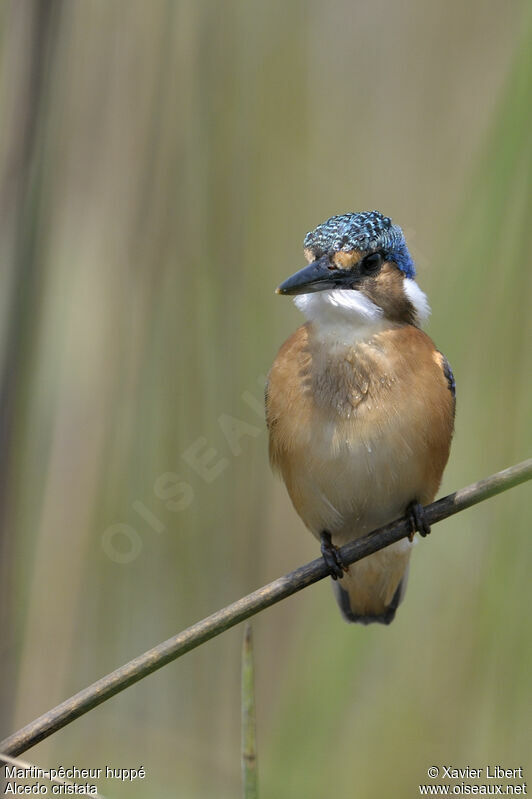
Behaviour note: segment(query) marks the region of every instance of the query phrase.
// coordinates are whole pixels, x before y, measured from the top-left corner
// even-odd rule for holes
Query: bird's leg
[[[411,524],[412,531],[409,537],[411,542],[416,531],[423,537],[427,536],[431,532],[431,528],[426,518],[426,515],[423,506],[415,500],[407,506],[406,512]]]
[[[331,575],[334,580],[341,579],[348,568],[343,562],[338,552],[338,548],[332,544],[331,534],[327,531],[323,531],[320,536],[321,546],[321,553]]]

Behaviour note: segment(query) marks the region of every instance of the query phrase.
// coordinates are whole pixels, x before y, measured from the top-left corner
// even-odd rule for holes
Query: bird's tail
[[[349,570],[341,580],[333,582],[336,598],[342,614],[347,621],[368,624],[376,622],[388,625],[394,619],[396,610],[404,596],[407,582],[410,547],[405,547],[402,541],[397,543],[401,546],[393,545],[349,566]]]

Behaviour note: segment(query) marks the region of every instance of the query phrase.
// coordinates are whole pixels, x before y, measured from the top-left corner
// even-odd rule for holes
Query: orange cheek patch
[[[315,259],[315,255],[312,249],[308,248],[304,248],[304,255],[308,263],[312,263]]]
[[[332,260],[336,267],[340,269],[350,269],[360,261],[362,256],[361,252],[353,251],[345,252],[344,250],[339,252],[335,253]]]

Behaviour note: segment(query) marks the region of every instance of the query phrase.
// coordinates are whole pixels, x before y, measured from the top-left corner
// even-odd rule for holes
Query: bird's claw
[[[324,560],[329,570],[332,579],[337,580],[343,578],[344,572],[348,572],[348,567],[344,564],[336,546],[332,544],[331,534],[327,531],[323,531],[320,536],[321,546],[321,552]]]
[[[431,528],[427,520],[424,508],[419,502],[413,501],[407,508],[406,513],[410,521],[412,531],[408,537],[411,542],[416,531],[423,537],[427,536],[431,532]]]

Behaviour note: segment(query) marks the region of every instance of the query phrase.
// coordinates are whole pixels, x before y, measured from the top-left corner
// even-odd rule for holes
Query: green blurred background
[[[378,208],[403,226],[434,312],[426,329],[453,364],[458,387],[456,436],[441,491],[446,493],[531,455],[532,335],[530,245],[532,146],[532,33],[530,4],[497,0],[374,0],[370,2],[152,0],[5,0],[0,7],[1,86],[0,91],[0,325],[2,397],[1,480],[1,733],[6,735],[118,665],[234,599],[317,555],[317,547],[292,509],[283,486],[269,472],[262,404],[264,377],[282,341],[302,320],[292,303],[273,294],[274,287],[301,264],[304,233],[334,213]],[[415,550],[406,600],[391,628],[343,624],[326,580],[254,619],[260,784],[263,797],[415,797],[430,765],[531,767],[530,489],[524,485],[445,522]],[[145,767],[145,783],[99,785],[111,797],[232,797],[240,795],[239,664],[242,628],[237,628],[136,685],[25,754],[38,765]]]

